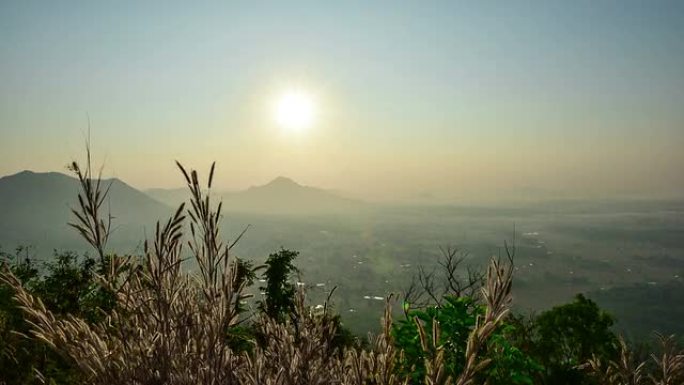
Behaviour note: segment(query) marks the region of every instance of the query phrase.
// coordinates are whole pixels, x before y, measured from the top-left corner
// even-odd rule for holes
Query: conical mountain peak
[[[301,186],[300,184],[296,182],[292,179],[284,176],[279,176],[274,179],[265,185],[268,186]]]

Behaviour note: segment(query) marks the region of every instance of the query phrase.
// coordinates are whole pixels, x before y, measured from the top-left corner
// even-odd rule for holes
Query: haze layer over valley
[[[684,275],[684,202],[675,200],[543,201],[532,204],[485,206],[375,204],[341,197],[334,192],[302,185],[287,177],[279,177],[268,183],[241,191],[213,193],[224,205],[223,225],[226,239],[234,239],[246,226],[250,227],[234,249],[236,255],[260,263],[270,253],[282,247],[299,251],[300,280],[308,286],[313,300],[321,302],[333,287],[337,287],[336,305],[349,325],[358,332],[375,329],[384,296],[405,290],[419,266],[429,270],[437,267],[442,248],[457,247],[467,256],[465,266],[481,268],[491,256],[501,255],[504,241],[516,244],[515,307],[525,311],[534,311],[567,301],[578,292],[589,293],[608,309],[615,311],[630,332],[639,333],[638,325],[646,323],[651,327],[679,332],[672,304],[680,298],[668,296],[650,302],[652,309],[647,315],[623,304],[646,298],[653,292],[679,293]],[[42,259],[50,258],[53,249],[85,252],[89,248],[66,223],[73,220],[69,209],[76,204],[77,180],[61,173],[35,173],[27,171],[0,178],[0,244],[6,250],[21,246],[31,246],[30,253]],[[117,178],[102,182],[111,188],[107,207],[111,210],[115,230],[109,248],[133,254],[140,253],[145,234],[152,234],[155,220],[165,220],[190,194],[184,189],[156,189],[140,192]],[[624,295],[625,287],[632,291],[628,299]]]

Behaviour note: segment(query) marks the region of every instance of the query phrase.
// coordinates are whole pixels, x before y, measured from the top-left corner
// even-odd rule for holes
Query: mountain
[[[144,193],[156,200],[165,204],[172,207],[176,207],[182,203],[187,201],[190,197],[190,193],[187,187],[183,187],[181,188],[166,189],[162,188],[153,188],[145,190],[144,189]]]
[[[361,207],[361,202],[350,199],[344,198],[333,192],[318,188],[301,185],[289,178],[281,176],[264,185],[254,186],[242,191],[217,193],[218,198],[222,199],[225,210],[235,212],[250,212],[264,214],[282,214],[295,215],[326,214],[344,212]],[[154,189],[146,190],[147,194],[154,198],[171,206],[175,206],[189,199],[189,191],[185,188],[178,189]]]
[[[264,185],[251,187],[245,191],[222,194],[225,208],[234,211],[253,211],[265,213],[306,215],[311,214],[337,213],[357,209],[361,206],[360,202],[349,199],[343,198],[327,190],[301,185],[291,179],[281,176]]]
[[[57,172],[39,173],[24,171],[16,174],[0,178],[0,246],[7,248],[19,245],[30,245],[39,247],[83,249],[85,242],[66,224],[74,219],[69,209],[76,206],[79,183],[77,179]],[[103,180],[105,186],[111,185],[108,200],[105,204],[105,211],[114,215],[113,224],[114,231],[111,237],[111,245],[122,245],[124,250],[128,251],[142,240],[145,228],[151,228],[155,221],[166,217],[172,212],[168,206],[149,197],[118,179]],[[50,250],[39,250],[43,253]]]
[[[89,250],[88,246],[67,223],[74,219],[70,209],[76,206],[79,183],[76,178],[57,172],[40,173],[25,171],[0,178],[0,249],[8,250],[18,246],[35,246],[37,255],[46,256],[53,249],[65,249],[78,251]],[[216,193],[217,197],[223,201],[224,212],[255,214],[297,215],[303,216],[312,215],[349,213],[364,207],[360,202],[341,197],[327,190],[301,185],[288,178],[279,177],[266,184],[235,192]],[[114,215],[113,230],[108,248],[122,252],[132,252],[141,245],[144,238],[152,234],[154,223],[160,219],[166,219],[177,205],[190,197],[186,189],[155,189],[142,192],[117,179],[103,180],[105,186],[110,185],[109,198],[105,205],[105,211]]]

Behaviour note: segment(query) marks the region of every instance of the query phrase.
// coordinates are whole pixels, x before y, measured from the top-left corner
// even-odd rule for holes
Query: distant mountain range
[[[58,172],[39,173],[24,171],[16,174],[0,178],[0,247],[14,247],[18,245],[46,245],[60,249],[81,249],[85,244],[67,224],[73,218],[69,208],[76,206],[79,186],[77,179]],[[336,214],[364,207],[361,202],[344,198],[325,190],[301,185],[286,177],[279,177],[264,185],[251,187],[242,191],[215,194],[224,203],[224,212],[234,212],[285,215],[305,215]],[[180,202],[186,201],[189,197],[188,189],[153,189],[142,192],[118,179],[104,180],[105,185],[112,184],[106,206],[114,217],[115,232],[112,236],[112,248],[116,247],[119,239],[120,246],[128,247],[144,239],[146,229],[149,236],[153,224],[160,219],[165,219]]]
[[[281,176],[264,185],[251,187],[241,191],[216,193],[217,197],[222,199],[225,210],[236,212],[252,212],[264,214],[311,215],[320,214],[345,212],[349,210],[355,210],[363,207],[363,203],[355,200],[344,198],[331,191],[299,184],[291,179]],[[152,197],[171,206],[176,206],[189,198],[188,189],[152,189],[144,191]]]
[[[11,247],[18,245],[50,245],[50,247],[70,249],[83,246],[83,240],[66,224],[74,218],[69,209],[76,206],[79,185],[78,180],[70,176],[58,172],[40,173],[24,171],[16,174],[0,178],[0,246]],[[114,222],[115,231],[112,236],[112,246],[117,245],[117,239],[126,241],[125,245],[130,246],[130,239],[140,240],[144,239],[144,229],[151,226],[158,219],[167,217],[171,211],[170,207],[137,190],[118,179],[103,180],[104,185],[111,185],[105,209],[115,217]]]

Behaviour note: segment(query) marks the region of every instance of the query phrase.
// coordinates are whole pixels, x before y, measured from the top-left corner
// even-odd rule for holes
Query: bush
[[[15,254],[0,253],[0,263],[23,282],[24,289],[32,295],[41,298],[45,307],[57,317],[72,315],[81,317],[89,322],[104,319],[106,313],[112,309],[113,297],[102,289],[95,281],[97,261],[89,257],[79,258],[76,254],[68,252],[54,254],[54,261],[37,264],[30,256],[28,249],[19,248]],[[47,382],[57,384],[70,384],[76,381],[78,374],[72,362],[59,355],[42,341],[26,339],[23,335],[28,334],[31,329],[19,307],[12,298],[13,288],[4,283],[0,283],[0,369],[5,384],[30,384],[38,381],[33,374],[39,371]]]
[[[617,336],[610,330],[613,323],[612,317],[600,309],[594,302],[580,294],[571,303],[555,307],[542,313],[535,321],[534,325],[536,334],[534,343],[535,355],[545,367],[545,376],[547,384],[583,384],[588,382],[586,373],[579,368],[595,355],[611,359],[615,358],[617,351]]]

